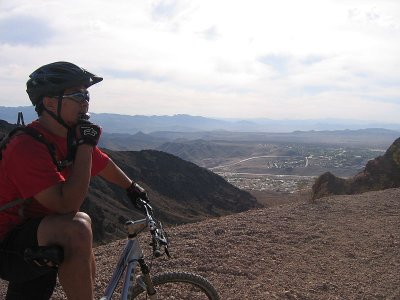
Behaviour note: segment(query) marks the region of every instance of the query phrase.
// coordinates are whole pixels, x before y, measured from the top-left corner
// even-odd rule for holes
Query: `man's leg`
[[[41,221],[41,218],[28,221],[18,226],[11,231],[4,240],[1,245],[0,258],[0,277],[9,281],[7,292],[6,300],[48,300],[52,294],[56,282],[57,274],[57,269],[46,267],[39,267],[26,262],[23,257],[24,249],[37,246],[37,230]]]
[[[55,270],[42,276],[29,281],[21,282],[9,282],[7,291],[6,300],[46,300],[50,299],[56,284],[57,274],[56,270]]]
[[[94,257],[92,249],[92,233],[90,217],[86,213],[79,212],[74,214],[46,216],[39,225],[37,236],[39,246],[58,245],[64,248],[64,261],[59,267],[58,273],[60,282],[69,300],[76,300],[81,299],[86,300],[93,299],[94,261]]]

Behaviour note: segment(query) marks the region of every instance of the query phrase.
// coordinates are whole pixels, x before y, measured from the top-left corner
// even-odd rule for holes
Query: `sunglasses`
[[[89,102],[90,98],[90,95],[88,91],[83,91],[85,92],[77,92],[69,94],[66,94],[62,96],[62,99],[67,98],[68,98],[76,102],[82,103],[81,102],[85,101]]]

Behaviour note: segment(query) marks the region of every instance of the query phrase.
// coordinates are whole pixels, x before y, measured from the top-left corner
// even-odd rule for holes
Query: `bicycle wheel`
[[[218,300],[220,299],[216,290],[208,280],[201,276],[192,273],[182,272],[167,272],[151,277],[157,293],[157,299],[172,299],[176,300],[180,299],[201,300]],[[138,285],[135,285],[132,292],[132,296],[131,300],[145,299],[149,299],[142,286]]]

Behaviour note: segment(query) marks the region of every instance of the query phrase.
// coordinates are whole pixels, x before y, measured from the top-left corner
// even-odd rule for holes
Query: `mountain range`
[[[207,118],[200,116],[194,116],[182,114],[170,116],[160,116],[126,115],[106,113],[91,113],[91,120],[103,126],[105,132],[112,133],[123,133],[134,134],[140,131],[147,133],[158,131],[187,132],[208,131],[262,132],[290,132],[298,130],[304,131],[313,130],[323,131],[326,130],[353,130],[369,128],[382,128],[400,131],[400,123],[394,124],[353,120],[331,119],[299,120],[275,120],[266,118],[240,119]],[[14,107],[0,107],[0,118],[11,123],[15,123],[18,111],[22,111],[25,117],[25,121],[30,122],[38,117],[32,106]]]

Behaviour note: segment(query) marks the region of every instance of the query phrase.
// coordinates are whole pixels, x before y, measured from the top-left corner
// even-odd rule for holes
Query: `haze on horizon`
[[[332,118],[399,123],[400,96],[400,2],[393,0],[284,0],[280,1],[260,0],[239,1],[205,0],[121,0],[112,2],[104,0],[2,0],[0,6],[0,106],[26,106],[30,103],[24,89],[29,74],[41,65],[60,60],[73,62],[103,77],[104,81],[90,89],[92,97],[90,111],[98,113],[115,113],[133,115],[165,115],[186,114],[220,118],[317,119]]]

